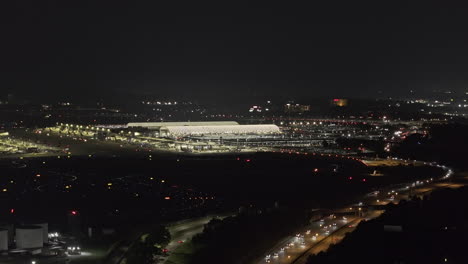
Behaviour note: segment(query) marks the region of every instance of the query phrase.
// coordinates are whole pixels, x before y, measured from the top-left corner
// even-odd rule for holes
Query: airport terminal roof
[[[271,124],[263,125],[265,124],[251,125],[238,125],[227,125],[199,126],[171,126],[167,127],[170,134],[177,135],[191,135],[214,134],[255,134],[276,133],[280,133],[280,130],[278,126]]]
[[[235,121],[206,121],[204,122],[144,122],[128,123],[127,127],[163,127],[182,126],[223,126],[227,125],[231,126],[240,125]]]

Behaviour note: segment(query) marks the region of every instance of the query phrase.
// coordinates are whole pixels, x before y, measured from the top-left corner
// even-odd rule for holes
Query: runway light
[[[168,200],[172,199],[168,196],[167,196],[163,199]]]
[[[73,210],[71,212],[72,215],[76,215],[79,213],[77,211]]]

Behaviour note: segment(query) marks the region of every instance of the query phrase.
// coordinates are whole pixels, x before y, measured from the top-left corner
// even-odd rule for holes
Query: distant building
[[[336,98],[331,101],[332,106],[343,107],[344,107],[348,105],[348,99],[338,99]]]
[[[284,107],[284,112],[289,113],[301,113],[310,111],[310,105],[305,105],[297,104],[287,103]]]

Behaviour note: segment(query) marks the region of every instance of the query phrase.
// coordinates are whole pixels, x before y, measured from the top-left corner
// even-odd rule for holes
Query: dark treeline
[[[414,134],[405,139],[396,151],[399,156],[406,157],[413,159],[417,159],[431,161],[437,161],[444,164],[462,168],[466,168],[468,164],[466,161],[466,157],[468,154],[468,125],[460,124],[450,124],[446,125],[438,125],[430,127],[428,135]]]
[[[295,212],[291,210],[274,209],[266,211],[261,211],[250,208],[246,212],[233,217],[229,217],[222,220],[213,220],[205,226],[204,232],[194,237],[192,241],[196,246],[202,248],[191,258],[191,263],[249,263],[257,257],[259,252],[264,252],[270,248],[272,241],[278,241],[290,234],[291,230],[298,229],[306,225],[311,216],[303,211]]]
[[[361,223],[355,232],[349,233],[341,243],[331,247],[328,251],[309,258],[308,263],[320,264],[351,263],[444,263],[446,258],[448,263],[468,263],[468,257],[465,252],[468,241],[468,204],[464,203],[468,198],[468,188],[464,187],[459,189],[444,189],[436,191],[422,199],[415,198],[410,201],[402,201],[397,205],[390,204],[383,215],[373,220]],[[388,226],[402,228],[397,232],[390,232]]]
[[[126,264],[150,264],[154,263],[154,258],[159,255],[163,255],[163,249],[167,246],[170,241],[171,237],[169,232],[167,228],[162,225],[157,225],[149,232],[144,234],[132,244],[128,251],[126,255]]]

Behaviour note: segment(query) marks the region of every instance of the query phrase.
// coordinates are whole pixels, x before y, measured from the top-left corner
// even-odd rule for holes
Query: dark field
[[[0,161],[2,172],[0,179],[0,187],[8,190],[0,193],[1,201],[0,206],[3,219],[18,221],[35,219],[48,221],[52,226],[56,224],[59,229],[67,222],[67,215],[72,210],[78,211],[82,221],[90,225],[100,225],[119,226],[152,221],[156,219],[164,221],[192,217],[211,212],[234,211],[241,206],[253,206],[259,208],[270,208],[277,202],[280,206],[284,206],[308,209],[320,207],[332,207],[348,203],[356,196],[370,191],[379,186],[437,176],[441,174],[438,168],[426,167],[385,168],[386,177],[369,177],[371,170],[359,161],[349,159],[270,153],[259,153],[249,155],[181,156],[174,155],[103,158],[90,157],[18,159],[4,159]]]

